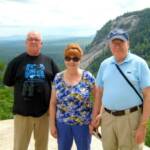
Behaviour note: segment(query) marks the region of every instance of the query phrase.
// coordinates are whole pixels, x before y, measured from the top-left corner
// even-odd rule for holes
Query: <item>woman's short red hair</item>
[[[80,44],[74,43],[70,43],[72,44],[68,44],[64,51],[64,55],[65,57],[68,56],[76,56],[80,58],[81,58],[83,54],[83,50],[82,49],[79,45]]]

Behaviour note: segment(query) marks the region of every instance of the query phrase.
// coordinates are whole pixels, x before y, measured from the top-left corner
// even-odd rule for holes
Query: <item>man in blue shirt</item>
[[[108,36],[108,44],[113,56],[106,59],[101,63],[97,76],[96,80],[97,88],[97,98],[95,101],[93,112],[93,119],[92,123],[93,127],[97,127],[97,126],[101,117],[102,140],[104,150],[142,150],[144,140],[146,132],[146,123],[149,118],[150,114],[150,108],[149,110],[150,102],[150,72],[147,64],[142,58],[129,52],[129,37],[127,32],[122,29],[115,29],[110,32]],[[135,92],[116,67],[116,63],[124,74],[135,88],[138,91],[139,95]],[[101,109],[101,116],[97,116],[98,112],[99,114]],[[140,94],[144,101],[141,101]],[[100,108],[102,104],[103,109]]]

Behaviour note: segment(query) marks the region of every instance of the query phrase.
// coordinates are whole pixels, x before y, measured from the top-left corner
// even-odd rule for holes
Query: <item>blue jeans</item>
[[[89,128],[88,125],[68,125],[64,123],[57,122],[58,138],[58,150],[71,150],[72,144],[73,144],[73,140],[74,138],[77,148],[77,150],[90,150],[91,138],[91,136],[89,132]]]

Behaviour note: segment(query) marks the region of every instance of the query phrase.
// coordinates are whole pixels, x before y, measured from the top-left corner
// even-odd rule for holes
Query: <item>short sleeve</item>
[[[17,64],[18,64],[16,60],[17,59],[14,59],[8,63],[6,70],[4,74],[3,81],[4,84],[8,86],[14,86],[16,77]]]
[[[52,60],[51,62],[52,66],[52,70],[53,74],[52,80],[53,80],[55,76],[59,71],[59,69],[55,62]]]
[[[101,64],[98,71],[96,78],[96,85],[99,87],[103,87],[104,84],[102,79],[103,73],[103,65]]]
[[[87,71],[86,71],[84,75],[86,79],[87,79],[91,89],[94,87],[95,83],[95,78],[93,74],[91,72]]]
[[[146,62],[144,61],[143,61],[140,66],[140,87],[143,89],[150,86],[150,70]]]
[[[62,72],[59,73],[58,72],[54,78],[53,82],[52,83],[52,88],[55,89],[59,89],[59,87],[62,82]]]

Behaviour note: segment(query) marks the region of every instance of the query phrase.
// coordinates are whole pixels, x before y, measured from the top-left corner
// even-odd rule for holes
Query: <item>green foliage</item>
[[[5,66],[3,62],[0,62],[0,72],[2,72],[3,71]]]
[[[3,76],[5,65],[3,62],[0,62],[0,120],[11,118],[12,118],[12,100],[13,98],[12,93],[12,89],[5,87],[2,82],[3,78]]]
[[[4,86],[3,85],[2,82],[3,74],[5,66],[3,62],[0,62],[0,87]]]
[[[13,101],[12,89],[5,87],[2,88],[1,86],[0,91],[0,120],[11,118],[12,118],[12,99]]]
[[[93,74],[94,74],[95,77],[97,74],[97,72],[101,62],[106,58],[109,58],[107,57],[111,56],[111,54],[110,50],[106,49],[103,49],[103,51],[102,55],[101,55],[92,62],[87,68],[87,70],[88,70]]]
[[[145,144],[150,147],[150,119],[147,125],[147,133],[145,141]]]
[[[11,118],[12,118],[12,104],[13,94],[12,89],[9,88],[4,86],[2,82],[3,76],[5,65],[4,63],[0,62],[0,120]]]
[[[137,13],[138,17],[140,18],[136,28],[134,28],[134,29],[130,34],[130,46],[132,50],[133,48],[133,52],[144,58],[146,61],[147,59],[147,61],[150,66],[150,37],[149,39],[150,35],[150,19],[146,19],[149,18],[150,18],[150,9],[144,9],[146,10]]]

